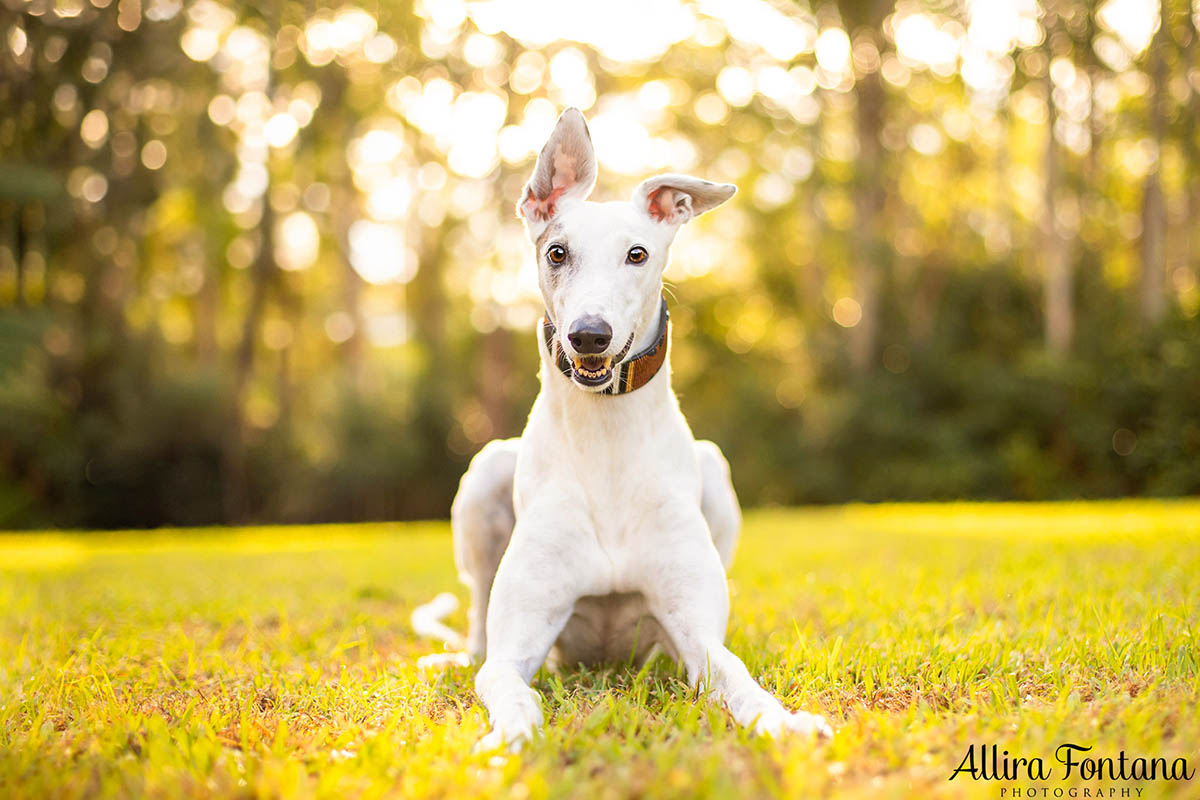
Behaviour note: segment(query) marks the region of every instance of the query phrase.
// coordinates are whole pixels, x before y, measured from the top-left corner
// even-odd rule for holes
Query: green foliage
[[[10,314],[3,333],[12,355],[0,368],[0,458],[24,478],[0,494],[0,526],[26,526],[39,523],[92,528],[209,524],[225,519],[223,476],[232,422],[227,387],[220,375],[171,371],[147,381],[147,373],[164,365],[151,342],[127,341],[118,360],[94,353],[87,362],[47,356],[39,342],[52,327],[36,315]],[[465,461],[447,455],[441,442],[413,434],[422,430],[444,438],[446,422],[432,399],[426,399],[425,421],[409,429],[399,422],[405,411],[392,391],[337,392],[335,415],[317,426],[326,437],[315,454],[304,449],[305,441],[295,428],[282,424],[257,433],[247,444],[247,499],[257,515],[291,521],[444,516]]]
[[[1065,740],[1095,747],[1091,754],[1195,758],[1200,584],[1200,504],[1146,501],[1058,505],[869,506],[751,513],[732,572],[730,645],[759,680],[792,707],[823,712],[838,730],[829,744],[760,740],[733,726],[723,711],[698,701],[671,664],[542,671],[533,682],[546,701],[546,734],[510,759],[470,752],[487,725],[466,668],[423,674],[414,663],[433,646],[412,637],[407,618],[415,606],[453,585],[448,529],[443,523],[2,536],[0,545],[0,787],[18,797],[815,797],[995,797],[1001,783],[948,778],[970,745],[991,745],[1056,766],[1052,750]],[[1194,784],[1159,781],[1139,785],[1155,797],[1193,797]],[[1061,781],[1061,769],[1040,787],[1097,786]],[[465,609],[450,619],[461,630]]]
[[[931,333],[918,342],[894,324],[884,330],[886,368],[855,376],[843,349],[833,348],[796,410],[782,409],[775,397],[778,382],[788,378],[786,368],[722,352],[720,344],[703,346],[701,359],[713,367],[681,386],[682,404],[697,434],[718,440],[731,460],[736,485],[749,502],[780,504],[966,498],[1033,500],[1132,495],[1177,496],[1200,492],[1200,419],[1192,399],[1200,394],[1200,330],[1191,320],[1174,320],[1152,336],[1132,337],[1119,326],[1118,297],[1106,289],[1094,288],[1092,312],[1112,314],[1112,324],[1089,330],[1077,352],[1065,360],[1050,357],[1041,349],[1033,287],[1013,279],[1011,270],[996,268],[948,275]]]
[[[1200,395],[1200,331],[1190,319],[1172,320],[1153,335],[1131,339],[1116,323],[1090,330],[1079,350],[1067,359],[1051,359],[1040,349],[1032,287],[1012,280],[1007,269],[959,273],[947,279],[944,299],[928,339],[889,341],[893,368],[856,376],[839,346],[806,385],[798,408],[786,408],[777,399],[789,369],[758,355],[730,353],[720,324],[675,334],[675,359],[704,367],[675,374],[682,404],[697,435],[719,442],[732,462],[736,487],[747,504],[978,498],[1029,500],[1137,495],[1178,496],[1200,492],[1200,420],[1194,398]],[[0,500],[0,524],[104,527],[210,523],[223,520],[223,461],[231,425],[226,382],[216,373],[177,372],[163,366],[160,346],[127,341],[120,358],[83,362],[49,356],[42,350],[48,318],[41,313],[2,314],[9,358],[0,369],[0,458],[24,480],[9,480]],[[450,412],[430,391],[411,396],[402,383],[355,392],[335,372],[320,380],[330,392],[328,411],[305,428],[281,424],[254,436],[248,445],[250,505],[260,517],[292,521],[444,517],[466,457],[445,447]],[[521,402],[536,388],[532,333],[513,342],[522,347]],[[702,319],[709,301],[679,293]],[[1101,290],[1095,306],[1118,305],[1116,296]],[[511,427],[496,434],[518,434],[520,409],[513,409]]]

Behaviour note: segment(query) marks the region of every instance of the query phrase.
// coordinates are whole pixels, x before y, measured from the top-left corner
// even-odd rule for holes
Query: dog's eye
[[[648,254],[645,248],[641,246],[634,246],[629,251],[627,255],[627,262],[633,264],[640,264],[646,261]]]
[[[565,262],[567,255],[567,251],[565,247],[559,244],[552,244],[547,251],[547,257],[551,264],[560,265]]]

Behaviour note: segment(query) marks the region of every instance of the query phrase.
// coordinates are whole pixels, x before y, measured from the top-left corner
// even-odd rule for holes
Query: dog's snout
[[[603,352],[609,345],[612,339],[612,330],[610,325],[598,316],[590,315],[575,320],[570,326],[567,337],[573,348],[580,354],[597,354]]]

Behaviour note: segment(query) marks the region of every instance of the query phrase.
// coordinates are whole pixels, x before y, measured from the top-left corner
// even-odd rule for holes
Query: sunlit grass
[[[447,526],[435,523],[141,533],[0,535],[0,794],[7,796],[494,796],[760,796],[964,794],[998,798],[1000,785],[946,780],[970,744],[998,744],[1017,755],[1046,757],[1064,740],[1095,746],[1093,753],[1197,757],[1200,649],[1200,502],[1061,505],[919,505],[760,512],[750,515],[733,573],[732,647],[762,681],[794,707],[824,711],[840,730],[829,744],[759,741],[732,727],[722,712],[696,703],[671,665],[542,673],[536,683],[547,699],[547,734],[519,756],[497,761],[470,752],[486,725],[466,668],[425,676],[413,664],[433,646],[412,637],[406,620],[413,606],[454,585]],[[1144,796],[1189,795],[1196,787],[1156,781]]]

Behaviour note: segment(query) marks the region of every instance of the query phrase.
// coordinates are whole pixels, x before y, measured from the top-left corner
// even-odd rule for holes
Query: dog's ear
[[[568,108],[561,114],[550,137],[540,152],[533,174],[523,192],[517,208],[518,214],[524,218],[531,233],[535,236],[534,228],[545,225],[556,213],[556,206],[561,200],[571,198],[584,199],[591,193],[597,173],[595,156],[588,129],[582,113],[576,108]]]
[[[632,202],[655,220],[673,225],[678,225],[716,207],[736,194],[737,188],[734,184],[714,183],[686,175],[668,174],[654,177],[643,182],[633,191]]]

